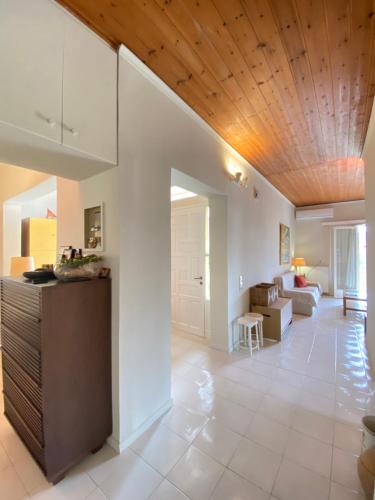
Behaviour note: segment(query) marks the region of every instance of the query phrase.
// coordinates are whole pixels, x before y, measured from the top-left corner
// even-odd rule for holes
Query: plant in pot
[[[70,281],[90,279],[98,277],[102,266],[101,262],[102,258],[95,254],[83,256],[81,250],[77,252],[73,250],[70,255],[62,254],[60,261],[54,268],[54,273],[57,279],[63,281]]]

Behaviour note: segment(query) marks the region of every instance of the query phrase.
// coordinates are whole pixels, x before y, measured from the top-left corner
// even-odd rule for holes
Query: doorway
[[[339,226],[334,228],[334,296],[337,298],[342,298],[345,292],[357,293],[361,296],[366,297],[366,229],[366,224],[351,226]]]
[[[39,268],[45,265],[54,265],[56,261],[57,243],[57,184],[56,177],[51,177],[31,189],[21,193],[16,196],[5,201],[3,205],[3,232],[2,236],[3,244],[3,275],[11,275],[11,261],[20,257],[32,257],[34,268]]]
[[[210,271],[209,226],[209,209],[208,198],[174,185],[171,189],[171,292],[172,328],[174,332],[191,334],[202,339],[208,339],[210,332]]]

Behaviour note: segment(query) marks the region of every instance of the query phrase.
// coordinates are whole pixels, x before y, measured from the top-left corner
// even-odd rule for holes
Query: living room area
[[[360,201],[296,208],[296,222],[290,227],[280,223],[272,226],[278,237],[275,249],[282,270],[270,283],[255,283],[243,292],[247,303],[244,314],[234,318],[232,324],[232,352],[227,353],[211,348],[209,339],[196,338],[181,329],[172,331],[172,386],[173,408],[157,424],[134,444],[132,449],[157,469],[165,467],[169,472],[166,478],[189,498],[199,498],[209,493],[213,499],[242,498],[300,499],[361,500],[363,492],[357,473],[357,461],[362,449],[362,418],[374,410],[373,385],[365,343],[366,309],[366,221],[365,203]],[[156,449],[168,442],[172,443],[177,435],[180,448],[169,458],[175,465],[171,468],[159,458]],[[159,490],[173,498],[181,498],[169,484],[165,483]],[[336,232],[341,229],[347,230],[339,238]],[[250,496],[247,480],[252,484]]]
[[[344,297],[367,299],[362,278],[367,266],[363,259],[365,208],[362,202],[298,208],[293,240],[287,227],[280,224],[278,252],[281,265],[289,260],[289,269],[274,278],[275,290],[270,283],[251,287],[246,292],[249,312],[233,320],[233,351],[229,353],[220,352],[182,332],[174,332],[172,339],[172,392],[174,404],[170,412],[131,448],[157,468],[162,466],[155,449],[177,434],[181,450],[170,462],[176,462],[166,478],[189,498],[199,498],[209,491],[214,499],[240,498],[306,500],[325,498],[332,500],[362,500],[363,490],[357,472],[357,462],[363,446],[362,418],[374,411],[373,385],[365,342],[366,302],[352,301],[344,311]],[[335,228],[348,228],[343,244],[335,246]],[[169,486],[166,482],[160,490],[173,498],[182,498]],[[314,254],[310,245],[315,245]]]

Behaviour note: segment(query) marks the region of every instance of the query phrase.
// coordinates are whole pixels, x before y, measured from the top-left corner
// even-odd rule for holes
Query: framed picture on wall
[[[279,246],[280,263],[281,265],[286,264],[290,264],[291,259],[290,250],[290,228],[284,224],[280,224],[280,248]]]

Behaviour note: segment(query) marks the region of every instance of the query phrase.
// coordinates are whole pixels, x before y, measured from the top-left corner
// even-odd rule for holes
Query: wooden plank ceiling
[[[360,199],[364,199],[364,170],[361,156],[370,116],[375,88],[375,0],[65,0],[58,0],[115,47],[123,43],[142,60],[229,143],[297,206]]]

